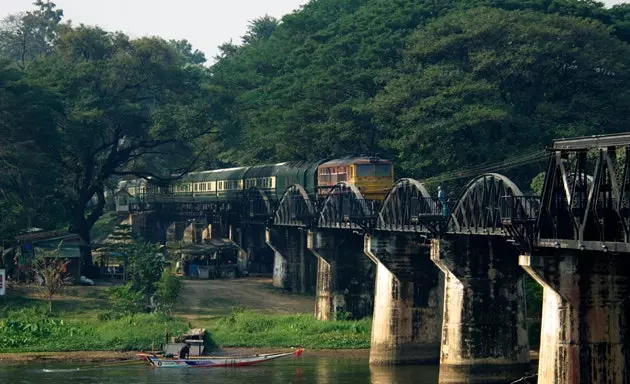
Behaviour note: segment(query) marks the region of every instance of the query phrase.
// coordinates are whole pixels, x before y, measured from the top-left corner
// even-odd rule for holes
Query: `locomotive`
[[[324,199],[335,185],[340,182],[346,182],[355,185],[367,200],[382,201],[394,182],[393,164],[387,160],[374,157],[355,157],[325,161],[301,162],[287,162],[275,164],[191,172],[166,186],[144,179],[121,181],[118,186],[117,197],[117,211],[126,211],[130,205],[142,203],[209,203],[241,200],[244,192],[255,188],[265,193],[268,198],[276,202],[281,199],[286,189],[294,184],[300,184],[312,200]]]

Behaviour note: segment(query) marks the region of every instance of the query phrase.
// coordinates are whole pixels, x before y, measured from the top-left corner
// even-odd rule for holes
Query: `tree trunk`
[[[52,314],[52,305],[53,297],[51,296],[49,296],[49,313]]]
[[[91,248],[91,235],[90,231],[91,229],[87,221],[81,213],[80,218],[78,218],[75,222],[73,226],[74,231],[73,232],[80,236],[85,244],[85,246],[80,247],[81,254],[83,265],[83,267],[91,268],[93,264]]]

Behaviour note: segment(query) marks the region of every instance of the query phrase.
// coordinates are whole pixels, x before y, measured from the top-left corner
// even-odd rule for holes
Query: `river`
[[[145,365],[123,365],[98,368],[93,365],[29,364],[18,366],[0,366],[0,383],[15,384],[39,383],[54,384],[84,383],[97,384],[133,384],[137,383],[156,384],[190,384],[194,383],[251,384],[377,384],[436,384],[438,380],[438,366],[370,367],[366,359],[354,359],[311,357],[306,356],[300,359],[287,359],[274,361],[255,366],[235,368],[191,369],[154,369]]]

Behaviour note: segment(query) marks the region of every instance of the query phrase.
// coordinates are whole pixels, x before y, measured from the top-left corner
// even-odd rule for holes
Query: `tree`
[[[158,309],[169,314],[176,301],[181,289],[181,282],[179,278],[166,269],[162,273],[161,277],[156,286],[156,294],[158,302]]]
[[[0,22],[0,57],[8,59],[12,61],[21,69],[25,69],[28,63],[37,57],[49,54],[53,48],[53,43],[56,38],[61,27],[61,20],[63,17],[63,11],[56,9],[55,3],[38,0],[33,3],[37,8],[33,11],[15,14],[8,16]]]
[[[27,73],[31,82],[52,88],[63,101],[63,112],[56,129],[58,144],[50,154],[62,173],[56,187],[62,192],[72,231],[78,234],[86,243],[90,244],[90,229],[102,214],[105,204],[104,192],[108,182],[117,176],[151,177],[166,180],[184,173],[193,167],[196,161],[194,140],[212,131],[211,117],[212,112],[206,101],[208,91],[204,85],[206,70],[196,66],[186,66],[186,60],[167,42],[157,38],[144,38],[132,40],[120,33],[109,33],[98,28],[81,26],[62,33],[49,57],[31,64]],[[91,252],[84,251],[84,263],[92,265]],[[86,208],[95,195],[97,203]]]
[[[204,53],[200,51],[195,49],[194,52],[192,46],[187,40],[183,39],[184,40],[170,40],[169,43],[184,59],[187,63],[195,65],[202,64],[206,62],[206,58]]]
[[[62,245],[61,242],[56,249],[37,257],[33,262],[32,266],[36,276],[36,280],[40,280],[37,286],[44,297],[48,300],[49,306],[49,312],[52,313],[52,306],[53,298],[63,291],[68,284],[73,280],[67,273],[66,269],[69,263],[67,259],[59,258]]]
[[[272,34],[280,22],[275,18],[266,14],[265,16],[255,19],[249,22],[248,30],[242,38],[244,44],[251,44],[261,39],[268,39]]]
[[[56,130],[56,121],[62,110],[61,102],[55,95],[44,87],[28,84],[23,73],[7,62],[0,62],[0,239],[10,239],[14,234],[31,226],[44,227],[55,227],[64,220],[64,214],[55,187],[57,174],[49,151],[57,145]]]
[[[136,243],[135,246],[129,248],[127,253],[128,259],[127,275],[134,291],[141,292],[146,297],[150,297],[156,290],[158,282],[162,275],[164,263],[164,256],[160,253],[159,248],[155,245],[147,243]]]
[[[398,151],[398,157],[404,167],[416,174],[429,175],[467,165],[499,160],[532,148],[541,148],[555,138],[626,130],[630,121],[630,86],[628,82],[630,47],[611,36],[609,30],[598,22],[556,15],[543,15],[529,11],[508,11],[486,8],[462,12],[452,13],[421,28],[409,39],[402,71],[388,82],[385,91],[374,99],[373,110],[379,125],[390,128],[390,138],[387,143]]]

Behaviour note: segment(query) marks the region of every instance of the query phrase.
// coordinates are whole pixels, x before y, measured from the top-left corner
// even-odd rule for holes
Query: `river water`
[[[370,367],[367,359],[311,358],[305,356],[300,359],[289,358],[269,362],[255,366],[236,368],[189,369],[154,369],[146,365],[123,365],[98,368],[93,365],[75,365],[69,366],[58,364],[30,364],[18,366],[0,366],[0,383],[15,384],[37,383],[58,384],[82,383],[99,384],[131,384],[135,383],[158,384],[191,384],[195,383],[256,384],[375,384],[436,384],[438,380],[438,366]]]

